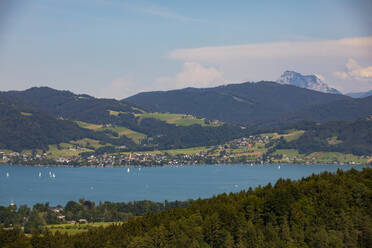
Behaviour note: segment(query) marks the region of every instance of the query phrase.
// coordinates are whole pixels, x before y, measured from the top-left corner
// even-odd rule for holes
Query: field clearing
[[[128,129],[129,130],[122,134],[129,138],[133,140],[135,143],[140,144],[141,140],[145,139],[147,136],[144,134]]]
[[[368,158],[354,155],[352,154],[345,154],[337,152],[315,152],[307,155],[298,153],[298,150],[294,149],[279,149],[273,154],[281,154],[283,155],[283,159],[287,158],[292,159],[296,158],[297,159],[306,159],[307,161],[311,161],[315,163],[330,163],[334,162],[341,163],[352,162],[364,164],[368,163],[369,160],[372,160]]]
[[[147,137],[145,134],[138,132],[134,131],[123,126],[114,126],[110,127],[103,127],[95,131],[111,130],[116,132],[120,135],[118,136],[123,136],[123,135],[131,139],[136,143],[139,144],[141,140]]]
[[[139,117],[139,122],[146,118],[152,118],[157,119],[162,121],[166,121],[168,123],[173,122],[178,119],[182,118],[183,114],[179,114],[163,113],[156,113],[158,112],[153,113],[149,113],[146,112],[141,114],[136,114],[134,115]]]
[[[303,157],[303,155],[299,154],[298,150],[294,149],[279,149],[274,152],[274,155],[281,154],[284,156],[291,158],[295,157],[300,158],[298,157]]]
[[[219,126],[223,124],[224,123],[220,122],[216,124],[206,124],[204,118],[197,118],[193,116],[190,116],[182,114],[162,113],[156,113],[158,112],[152,113],[148,113],[144,112],[141,114],[134,114],[139,117],[139,122],[146,118],[152,118],[167,122],[169,124],[173,124],[181,126],[188,126],[198,124],[196,125],[207,126]]]
[[[180,118],[182,119],[178,119],[173,122],[169,122],[169,123],[174,124],[181,126],[188,126],[197,124],[198,125],[205,126],[209,126],[210,125],[205,124],[204,119],[190,118]]]
[[[80,127],[92,130],[97,130],[101,128],[102,128],[103,125],[101,125],[89,123],[84,122],[80,121],[76,121],[76,122]]]
[[[92,152],[92,150],[86,148],[82,148],[78,149],[73,148],[73,145],[69,144],[72,146],[69,148],[64,147],[66,148],[61,147],[61,149],[59,149],[58,150],[57,145],[49,145],[49,149],[47,152],[47,156],[50,158],[67,157],[71,157],[79,155],[79,153],[84,152]]]
[[[265,137],[266,136],[271,137],[275,139],[278,139],[282,137],[288,142],[298,139],[305,131],[303,130],[289,130],[291,131],[287,134],[279,134],[275,132],[276,133],[268,133],[260,134],[261,137]]]
[[[109,111],[110,116],[111,115],[118,116],[120,113],[121,112],[110,110]]]
[[[61,233],[66,234],[72,235],[80,233],[85,232],[91,229],[101,227],[106,227],[111,225],[120,224],[124,222],[94,222],[96,223],[76,224],[63,224],[49,225],[45,226],[53,233],[57,232],[57,231]]]
[[[172,155],[182,154],[189,155],[198,153],[203,152],[207,152],[213,147],[207,147],[203,146],[205,147],[196,147],[180,149],[168,150],[162,151],[165,152],[166,152]]]
[[[74,141],[70,141],[70,143],[75,144],[77,144],[83,147],[92,147],[96,149],[100,148],[101,147],[106,146],[104,145],[99,144],[99,141],[97,140],[92,139],[88,138],[85,138],[80,140]],[[110,144],[105,144],[108,145]]]
[[[367,163],[368,162],[368,158],[358,156],[351,154],[345,154],[337,152],[315,152],[306,156],[306,158],[310,159],[315,158],[316,161],[323,162],[331,162],[335,161],[344,163],[347,162],[363,163]]]
[[[306,132],[302,130],[296,130],[287,134],[281,135],[284,139],[288,142],[296,140],[302,135]]]
[[[143,154],[147,153],[156,155],[157,154],[163,154],[167,153],[173,155],[177,155],[182,154],[189,155],[196,154],[202,152],[207,152],[213,147],[194,147],[190,148],[179,149],[163,150],[148,151],[132,152],[124,152],[120,154],[123,154],[128,155],[132,153],[132,154],[136,153]]]
[[[99,131],[110,130],[118,133],[119,137],[124,135],[131,139],[136,143],[139,144],[141,140],[147,137],[145,134],[138,132],[134,131],[123,126],[108,126],[100,125],[79,121],[75,122],[81,127],[95,131]],[[113,115],[119,114],[120,113],[116,111],[112,111],[116,113],[109,113]],[[98,146],[94,148],[98,148],[102,146]],[[117,137],[113,137],[111,138],[115,138]]]

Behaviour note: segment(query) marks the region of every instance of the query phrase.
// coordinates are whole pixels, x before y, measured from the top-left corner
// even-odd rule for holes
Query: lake
[[[18,205],[25,204],[31,206],[36,203],[49,201],[52,206],[59,204],[65,205],[67,201],[72,200],[76,201],[82,198],[98,202],[100,201],[125,202],[137,200],[168,201],[204,198],[225,192],[236,192],[260,185],[265,185],[270,182],[274,183],[280,178],[300,179],[314,173],[318,174],[324,171],[335,172],[339,168],[346,170],[352,168],[361,169],[367,166],[325,165],[280,164],[280,169],[276,163],[270,165],[211,165],[151,167],[115,167],[111,168],[83,167],[74,168],[68,167],[36,167],[0,165],[0,205],[6,206],[13,202]]]

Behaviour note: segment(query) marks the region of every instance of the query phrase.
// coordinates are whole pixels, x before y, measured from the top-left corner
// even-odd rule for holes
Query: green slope
[[[206,88],[202,89],[190,88],[159,92],[150,92],[140,93],[124,100],[123,102],[130,102],[154,112],[166,112],[184,114],[189,114],[210,119],[215,119],[228,122],[251,123],[266,119],[280,118],[285,113],[294,112],[315,104],[324,104],[339,100],[349,99],[349,97],[340,95],[322,93],[315,91],[287,85],[282,85],[271,82],[261,82],[257,83],[250,83],[234,84],[212,88]]]

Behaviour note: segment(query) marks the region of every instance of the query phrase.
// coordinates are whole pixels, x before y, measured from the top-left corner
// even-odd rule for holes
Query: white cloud
[[[127,76],[125,77],[120,77],[115,79],[106,86],[100,90],[99,95],[99,97],[110,98],[122,99],[131,95],[139,91],[139,90],[136,83],[134,78],[132,77]]]
[[[360,68],[360,67],[357,62],[353,59],[350,58],[347,63],[346,66],[346,68],[350,71]]]
[[[276,80],[284,70],[292,70],[307,74],[311,74],[315,73],[322,76],[327,79],[329,86],[344,92],[360,90],[367,90],[371,88],[372,82],[368,75],[370,75],[370,67],[362,68],[355,68],[356,64],[350,63],[349,67],[354,69],[349,71],[352,76],[369,80],[368,84],[359,83],[343,73],[345,67],[345,63],[349,58],[353,58],[366,64],[372,64],[372,37],[358,37],[333,40],[314,40],[306,42],[300,41],[279,42],[226,46],[215,46],[185,49],[179,49],[171,51],[166,55],[170,58],[184,62],[192,61],[203,66],[208,65],[219,69],[223,74],[223,78],[229,82],[259,81],[264,80]],[[343,77],[345,80],[338,80]]]
[[[371,58],[372,54],[372,37],[363,37],[361,38],[350,38],[335,40],[330,40],[303,42],[281,42],[243,45],[231,46],[225,46],[207,47],[188,49],[179,49],[171,52],[169,56],[174,59],[189,61],[201,61],[208,62],[232,60],[246,58],[255,59],[260,58],[269,59],[307,57],[350,57],[354,56]]]
[[[344,72],[335,72],[334,75],[339,78],[342,79],[348,79],[349,77],[348,73]]]
[[[166,76],[159,77],[156,79],[157,87],[164,89],[172,89],[188,87],[208,87],[223,83],[223,73],[217,69],[213,67],[205,67],[198,63],[192,62],[185,62],[182,67],[182,71],[176,75],[172,77]]]
[[[360,81],[367,81],[372,80],[372,66],[363,67],[359,65],[356,61],[356,60],[350,58],[347,63],[346,66],[347,71],[339,72],[335,72],[335,75],[342,79],[348,79],[348,78]]]

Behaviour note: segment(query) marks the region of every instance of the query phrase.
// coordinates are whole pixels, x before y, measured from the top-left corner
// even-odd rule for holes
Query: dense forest
[[[24,91],[15,91],[1,92],[1,95],[8,98],[16,99],[34,108],[52,115],[56,117],[62,117],[66,119],[85,121],[91,123],[106,124],[110,123],[114,124],[116,122],[121,120],[115,116],[109,114],[108,110],[118,111],[118,112],[135,114],[141,112],[133,104],[121,102],[114,99],[101,99],[86,95],[78,95],[68,91],[63,91],[57,90],[47,87],[34,87]]]
[[[221,144],[235,138],[247,135],[247,130],[232,124],[226,124],[215,127],[211,126],[203,127],[201,125],[179,126],[152,118],[141,119],[135,115],[142,112],[142,110],[129,103],[125,103],[112,99],[99,99],[86,95],[76,95],[68,91],[60,91],[45,87],[34,88],[24,91],[17,91],[1,92],[0,97],[0,133],[0,149],[7,149],[18,151],[25,149],[48,149],[48,145],[86,138],[98,140],[103,144],[108,144],[103,152],[119,150],[112,146],[126,146],[125,151],[183,148],[196,146]],[[96,132],[78,127],[73,121],[77,120],[92,123],[125,127],[144,134],[149,137],[140,144],[136,144],[130,139],[125,136],[119,136],[117,132],[109,130]],[[117,115],[112,115],[109,111],[116,111]]]
[[[360,99],[348,99],[340,100],[325,104],[316,104],[305,108],[295,112],[285,114],[278,118],[272,119],[267,119],[257,122],[263,127],[282,127],[291,123],[299,122],[305,120],[318,122],[341,121],[348,121],[355,120],[362,117],[367,117],[372,115],[372,96]]]
[[[81,138],[87,136],[89,131],[78,127],[77,125],[69,121],[59,120],[47,114],[37,111],[18,103],[11,102],[5,98],[0,98],[0,149],[9,149],[17,151],[24,149],[34,149],[38,148],[47,150],[48,144],[58,143]]]
[[[157,213],[149,213],[143,217],[132,219],[123,224],[90,230],[84,233],[70,236],[65,234],[57,233],[53,234],[47,230],[40,234],[35,230],[31,237],[25,236],[20,229],[9,229],[0,231],[0,247],[87,247],[239,247],[372,247],[372,216],[370,210],[372,206],[372,169],[365,169],[358,171],[353,169],[346,172],[340,170],[335,174],[326,172],[296,181],[280,179],[274,185],[270,184],[238,193],[222,194],[206,200],[196,200],[189,206],[185,208],[173,208]]]
[[[49,145],[89,138],[100,142],[100,148],[92,148],[88,154],[100,154],[127,151],[138,151],[172,149],[223,144],[234,139],[260,133],[281,132],[291,127],[301,130],[308,130],[298,140],[286,143],[283,139],[276,149],[286,148],[297,149],[302,153],[309,153],[317,151],[334,151],[359,155],[368,155],[372,152],[371,135],[371,122],[359,120],[355,122],[344,121],[372,114],[372,97],[358,99],[332,94],[327,94],[291,86],[267,82],[230,85],[204,89],[186,89],[173,91],[142,93],[126,100],[143,99],[146,103],[149,97],[156,100],[153,105],[143,104],[152,110],[167,110],[160,106],[178,107],[168,102],[178,101],[178,104],[189,102],[181,106],[195,109],[195,111],[203,111],[204,106],[217,115],[232,115],[236,117],[227,117],[205,114],[206,117],[214,117],[236,121],[240,121],[233,118],[250,118],[251,124],[244,126],[228,123],[212,126],[191,125],[187,126],[177,125],[156,118],[140,117],[144,110],[126,101],[94,98],[88,95],[77,95],[68,91],[61,91],[45,87],[33,88],[23,91],[0,92],[0,148],[16,151],[41,149],[48,150]],[[119,135],[114,129],[90,130],[78,126],[74,121],[80,121],[113,127],[124,127],[136,132],[141,133],[144,137],[140,142],[136,142],[124,135]],[[301,120],[314,120],[323,124],[318,125],[310,121],[312,129],[306,129]],[[276,89],[286,95],[278,94],[284,101],[271,96]],[[173,111],[200,115],[185,109],[169,109]],[[322,123],[326,120],[333,120],[330,122]],[[220,107],[216,102],[223,103]],[[260,99],[265,96],[265,100]]]
[[[286,142],[283,138],[281,141],[276,147],[278,149],[298,149],[300,153],[309,153],[321,151],[325,151],[346,153],[358,155],[368,155],[372,154],[372,118],[362,118],[355,121],[333,121],[321,124],[313,122],[300,122],[293,126],[295,129],[305,130],[305,133],[299,137],[299,139],[290,142]]]
[[[98,140],[103,144],[109,143],[115,145],[126,145],[130,149],[135,149],[136,145],[133,141],[125,136],[118,138],[113,137],[118,135],[108,130],[104,131],[96,132],[86,129],[80,127],[75,123],[69,120],[58,119],[51,115],[27,106],[21,102],[8,99],[0,96],[0,149],[7,149],[15,151],[21,151],[25,149],[37,149],[48,150],[48,145],[53,144],[58,144],[62,142],[68,142],[72,140],[78,140],[84,138],[90,138]]]
[[[42,231],[46,225],[55,224],[62,224],[67,222],[74,221],[78,223],[80,219],[84,219],[90,222],[114,222],[127,221],[127,220],[138,216],[142,216],[148,213],[156,213],[170,208],[181,207],[185,207],[189,205],[194,201],[191,200],[183,201],[165,202],[159,203],[146,200],[142,201],[137,201],[125,203],[103,202],[97,203],[90,201],[81,199],[77,202],[73,201],[68,201],[64,207],[61,206],[51,207],[48,202],[35,204],[31,209],[26,205],[22,205],[18,207],[16,205],[4,206],[0,206],[0,228],[19,228],[23,227],[25,233],[30,233],[34,231]],[[63,218],[58,217],[63,216]]]
[[[154,112],[184,113],[229,122],[233,122],[242,124],[262,122],[266,120],[279,119],[284,115],[299,111],[312,105],[325,104],[340,100],[352,99],[347,96],[323,93],[288,85],[283,85],[272,82],[259,82],[255,83],[247,82],[248,83],[232,84],[210,88],[188,88],[177,90],[149,92],[140,93],[124,100],[123,102],[130,102]]]

